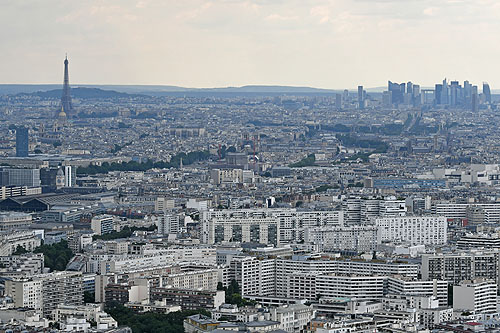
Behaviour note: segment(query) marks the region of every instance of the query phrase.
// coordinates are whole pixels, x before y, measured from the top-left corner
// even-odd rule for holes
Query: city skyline
[[[353,88],[360,84],[369,87],[384,86],[387,79],[402,82],[410,78],[425,87],[433,84],[436,79],[451,76],[460,81],[489,82],[492,87],[500,85],[493,75],[492,64],[500,51],[489,38],[499,29],[500,5],[492,1],[366,1],[356,0],[295,2],[291,5],[281,1],[200,1],[161,3],[157,1],[107,1],[65,4],[54,1],[51,5],[8,3],[3,5],[2,38],[6,52],[0,56],[0,69],[4,75],[1,83],[60,83],[60,74],[53,70],[59,63],[61,54],[68,53],[72,60],[72,74],[75,84],[153,84],[192,87],[218,87],[252,85],[276,85],[307,86],[332,89]],[[15,69],[22,65],[25,70],[19,73]]]

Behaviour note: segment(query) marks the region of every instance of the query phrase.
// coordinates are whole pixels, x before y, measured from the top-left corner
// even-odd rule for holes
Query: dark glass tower
[[[69,81],[69,75],[68,66],[69,62],[66,55],[66,57],[64,61],[64,75],[63,88],[61,100],[61,106],[62,106],[61,110],[57,110],[56,117],[59,115],[60,111],[64,111],[64,114],[65,112],[68,118],[69,118],[73,116],[73,109],[71,99]]]
[[[16,157],[28,157],[29,145],[29,143],[28,128],[24,127],[17,127],[16,130]]]
[[[491,92],[489,84],[485,82],[483,82],[483,93],[485,97],[485,100],[487,103],[491,103]]]

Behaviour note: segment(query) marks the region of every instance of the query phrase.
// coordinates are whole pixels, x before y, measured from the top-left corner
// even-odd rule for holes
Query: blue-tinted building
[[[29,141],[28,128],[24,127],[20,127],[16,128],[16,157],[28,157],[29,145]]]

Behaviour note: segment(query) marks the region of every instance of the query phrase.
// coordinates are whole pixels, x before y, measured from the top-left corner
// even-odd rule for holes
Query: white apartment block
[[[268,259],[260,260],[255,257],[245,256],[235,257],[230,261],[229,280],[236,280],[240,287],[242,296],[253,295],[261,295],[272,296],[275,292],[275,278],[274,273],[275,267],[273,259]]]
[[[280,322],[280,329],[281,329],[287,332],[302,332],[305,328],[308,323],[315,317],[315,310],[308,306],[301,304],[294,304],[277,307],[272,307],[270,310],[270,319],[274,321]]]
[[[240,209],[238,210],[216,210],[204,211],[202,215],[202,242],[210,244],[218,243],[224,241],[249,242],[278,245],[284,243],[299,241],[304,240],[304,229],[308,227],[325,226],[344,226],[344,215],[342,211],[298,211],[294,209]]]
[[[79,305],[83,304],[83,293],[82,272],[75,272],[63,271],[51,273],[35,275],[28,278],[15,278],[11,280],[6,280],[5,285],[5,293],[13,298],[14,303],[16,307],[25,307],[41,311],[44,316],[51,316],[53,311],[59,304],[74,305]]]
[[[500,203],[436,203],[434,209],[436,215],[443,216],[449,219],[455,219],[459,220],[468,219],[470,224],[479,224],[484,223],[491,224],[500,223]]]
[[[500,249],[500,237],[496,234],[466,234],[457,241],[457,246],[459,249],[466,250],[476,248]]]
[[[379,242],[378,237],[377,227],[373,226],[346,226],[342,227],[321,227],[305,228],[304,237],[305,242],[316,244],[319,246],[319,251],[336,251],[341,250],[345,251],[366,252],[370,252],[375,250]]]
[[[392,275],[399,275],[411,278],[416,278],[419,271],[418,265],[405,263],[384,263],[364,261],[323,260],[289,260],[276,258],[275,263],[276,297],[288,297],[289,276],[300,273],[305,274],[329,274],[346,275],[351,274],[363,276],[379,275],[383,276]]]
[[[293,273],[289,275],[288,274],[287,293],[286,298],[291,299],[304,299],[310,301],[314,301],[316,298],[316,273]]]
[[[472,280],[478,278],[492,279],[498,284],[500,276],[499,272],[500,262],[499,251],[471,251],[459,253],[426,254],[422,255],[422,280],[429,280],[435,279],[440,280],[445,280],[454,284],[458,284],[465,280]]]
[[[447,306],[448,302],[448,282],[443,280],[429,280],[425,281],[394,276],[395,277],[388,277],[387,282],[387,292],[391,294],[417,296],[434,296],[438,301],[440,306]]]
[[[28,253],[23,255],[9,256],[0,256],[0,276],[15,275],[30,275],[43,273],[42,272],[44,265],[44,255],[41,253]]]
[[[99,216],[94,216],[91,220],[91,228],[94,232],[97,235],[101,235],[113,232],[114,228],[114,225],[113,216],[109,215],[97,215]]]
[[[354,275],[346,276],[331,274],[327,274],[325,275],[318,275],[316,278],[316,292],[318,297],[336,298],[340,297],[355,300],[380,300],[384,295],[384,284],[387,277],[383,276],[360,276]]]
[[[413,245],[438,245],[447,243],[447,222],[445,217],[441,216],[406,216],[402,217],[378,218],[374,221],[379,229],[381,242],[407,242]]]
[[[453,320],[453,308],[443,307],[438,307],[436,308],[432,308],[422,309],[419,311],[420,315],[420,324],[426,329],[431,329],[435,327],[435,325]]]
[[[179,289],[206,290],[214,291],[217,290],[217,286],[219,279],[219,270],[215,269],[207,269],[205,270],[198,270],[173,274],[168,275],[161,278],[160,287],[171,287]]]
[[[86,272],[91,273],[107,274],[110,273],[121,273],[149,269],[155,267],[169,266],[176,261],[173,256],[169,254],[149,255],[125,255],[90,255],[87,263]]]
[[[405,216],[407,212],[407,208],[404,200],[398,200],[394,198],[387,198],[386,200],[378,199],[349,198],[344,200],[342,203],[342,209],[344,212],[346,225],[356,225],[368,223],[379,217],[394,217]]]
[[[28,251],[33,251],[37,247],[41,245],[41,240],[35,236],[35,231],[15,231],[11,232],[0,232],[0,256],[11,256],[16,250],[19,245]]]
[[[161,235],[176,234],[180,232],[181,227],[180,216],[176,214],[168,214],[166,213],[161,215],[153,216],[153,221],[157,227],[157,233]]]
[[[459,285],[453,286],[453,309],[456,311],[468,311],[474,314],[495,313],[497,312],[497,285],[495,281],[491,280],[477,279],[478,280],[464,281]]]

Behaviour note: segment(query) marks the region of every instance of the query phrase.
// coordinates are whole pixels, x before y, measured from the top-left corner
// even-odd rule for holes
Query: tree
[[[67,241],[63,240],[61,242],[49,245],[43,245],[36,248],[33,252],[36,253],[44,253],[44,266],[49,268],[52,270],[62,271],[65,270],[67,265],[73,256],[71,249],[69,249]]]
[[[88,291],[84,291],[84,302],[87,303],[95,303],[95,294],[91,292]]]
[[[114,231],[106,234],[100,235],[95,235],[93,236],[93,240],[99,240],[97,239],[107,240],[111,240],[124,238],[128,238],[132,235],[134,231],[152,231],[156,230],[156,227],[157,226],[153,225],[149,227],[131,227],[125,226],[122,230],[118,232]]]
[[[120,326],[124,325],[130,327],[134,333],[158,332],[169,333],[184,332],[183,323],[184,319],[191,315],[200,314],[210,317],[210,312],[204,309],[194,310],[186,310],[174,312],[166,314],[160,313],[136,313],[120,304],[116,303],[111,303],[105,310],[108,314],[116,320]]]
[[[221,290],[225,290],[226,293],[225,298],[225,302],[228,304],[235,304],[239,307],[248,305],[252,305],[256,304],[256,302],[252,300],[248,300],[242,297],[239,285],[237,281],[233,279],[230,283],[228,287],[226,288],[221,289]],[[222,288],[222,283],[221,286]]]
[[[15,248],[17,249],[11,254],[14,255],[20,255],[30,252],[28,251],[23,247],[19,245]]]
[[[313,166],[315,165],[315,154],[309,154],[309,155],[298,162],[290,164],[289,167],[296,168],[302,167]]]

